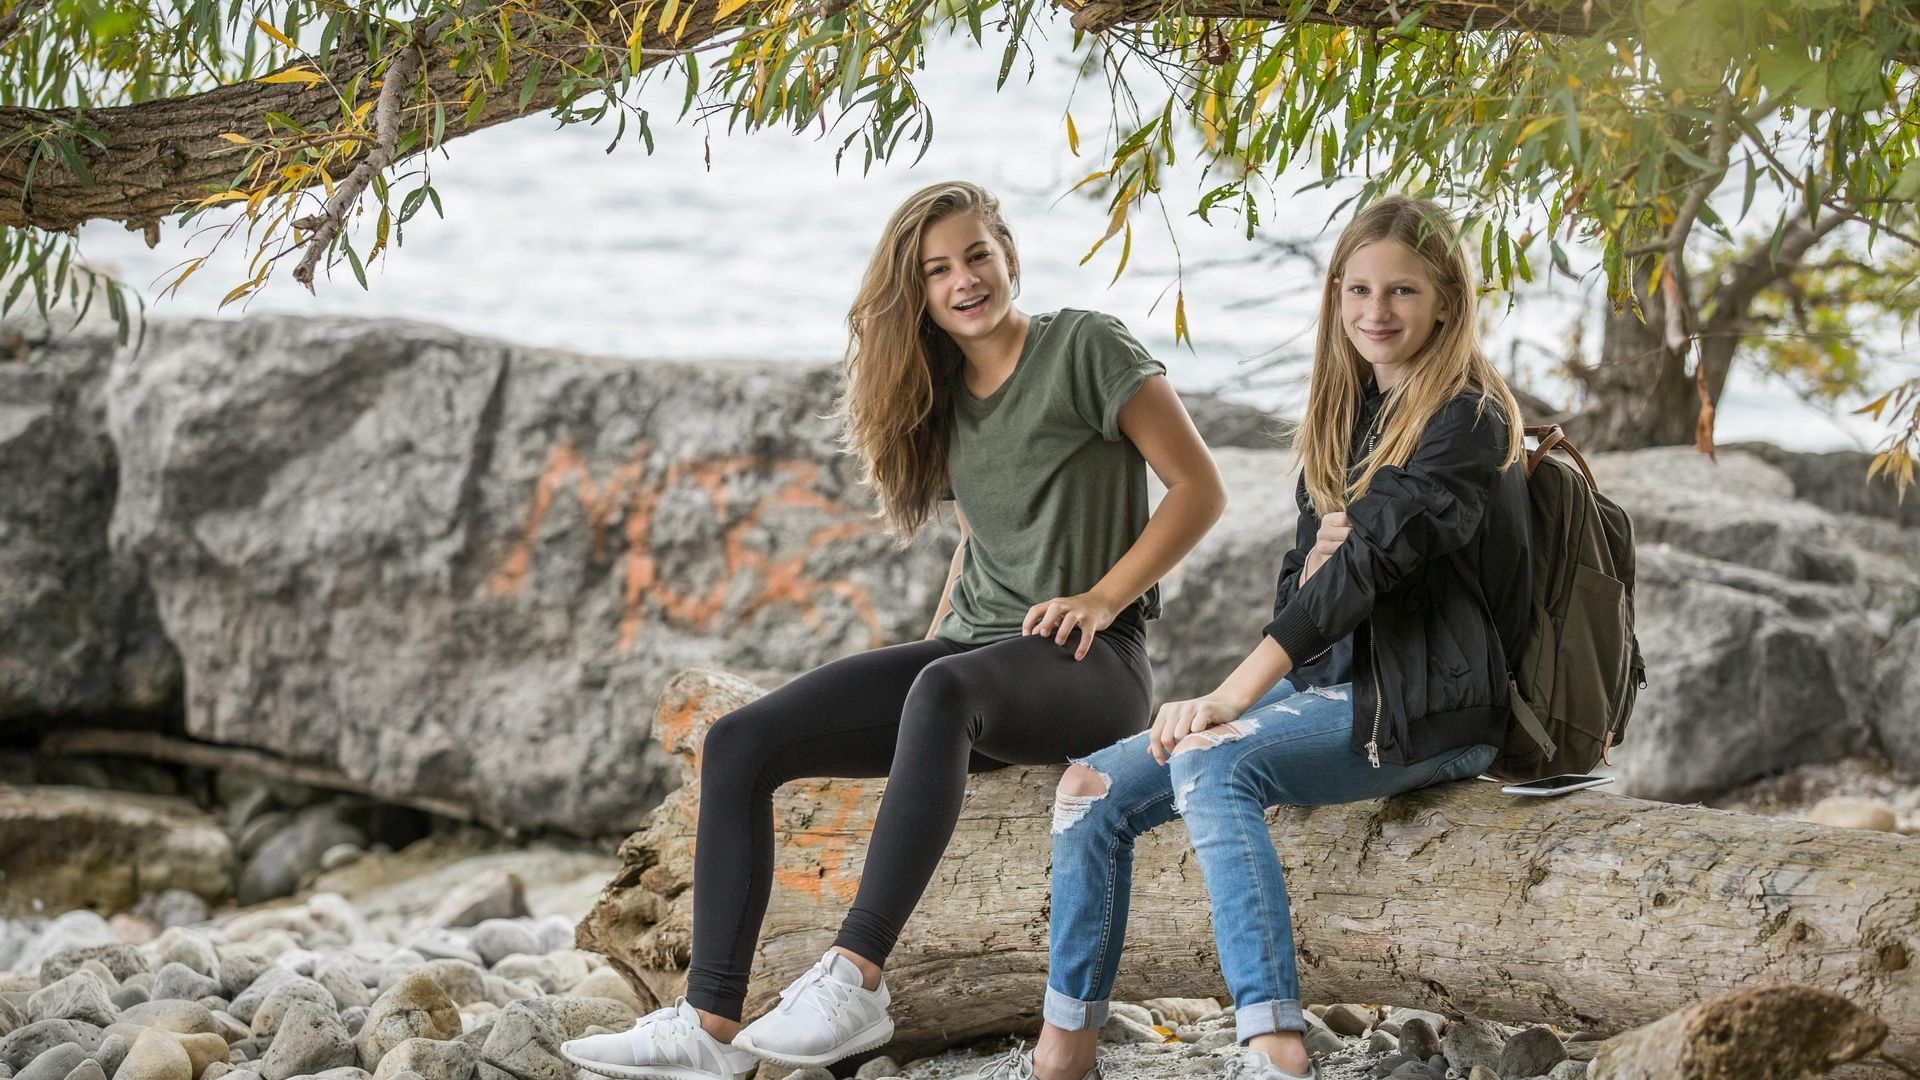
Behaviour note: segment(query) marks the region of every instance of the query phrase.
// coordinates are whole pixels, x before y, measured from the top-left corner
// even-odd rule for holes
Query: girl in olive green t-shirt
[[[582,1066],[620,1076],[735,1079],[759,1057],[794,1066],[823,1065],[883,1044],[893,1034],[881,968],[939,861],[959,814],[968,773],[1013,764],[1063,764],[1147,728],[1151,695],[1144,622],[1159,613],[1157,581],[1187,553],[1225,509],[1225,491],[1213,461],[1157,362],[1112,316],[1070,309],[1030,316],[1015,307],[1019,259],[996,200],[974,184],[938,183],[913,195],[890,219],[853,307],[843,412],[848,441],[897,536],[911,538],[943,499],[953,499],[963,534],[927,638],[850,656],[818,668],[716,722],[704,743],[694,875],[694,927],[686,998],[619,1033],[567,1043],[567,1055]],[[856,898],[832,949],[783,995],[783,1004],[743,1030],[739,1023],[774,866],[772,791],[798,777],[889,777]],[[1168,492],[1150,515],[1146,473],[1150,464]]]

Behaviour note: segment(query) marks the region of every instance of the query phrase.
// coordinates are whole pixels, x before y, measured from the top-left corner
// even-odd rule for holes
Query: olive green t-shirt
[[[1166,373],[1117,319],[1097,312],[1066,309],[1032,316],[1019,361],[1000,387],[985,398],[975,398],[958,375],[954,396],[955,421],[947,453],[952,493],[971,528],[965,559],[950,592],[951,610],[936,629],[939,637],[967,644],[981,644],[1019,635],[1025,616],[1033,604],[1090,590],[1119,560],[1142,532],[1149,515],[1146,463],[1138,450],[1121,432],[1118,414],[1149,375]],[[1157,583],[1141,598],[1147,619],[1160,615]]]

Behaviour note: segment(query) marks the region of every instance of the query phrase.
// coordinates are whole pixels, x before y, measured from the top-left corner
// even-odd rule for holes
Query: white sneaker
[[[886,1012],[891,997],[883,979],[876,990],[865,990],[860,969],[845,954],[829,949],[811,969],[781,992],[781,1004],[743,1029],[735,1038],[734,1046],[762,1059],[794,1067],[821,1066],[883,1046],[891,1037],[895,1027]]]
[[[1224,1075],[1224,1080],[1321,1080],[1321,1073],[1316,1062],[1310,1066],[1310,1073],[1303,1075],[1280,1069],[1264,1052],[1243,1048],[1232,1056]]]
[[[758,1066],[755,1057],[718,1041],[701,1027],[699,1013],[681,997],[675,1004],[640,1017],[629,1031],[595,1035],[564,1042],[560,1051],[570,1062],[588,1071],[625,1080],[660,1078],[667,1080],[737,1080]]]
[[[1035,1080],[1036,1076],[1033,1061],[1033,1053],[1026,1050],[1023,1042],[1014,1047],[1005,1055],[975,1074],[972,1080]],[[1082,1080],[1102,1080],[1102,1076],[1098,1062],[1083,1076]]]

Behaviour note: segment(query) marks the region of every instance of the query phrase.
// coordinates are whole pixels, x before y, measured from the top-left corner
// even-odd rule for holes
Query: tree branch
[[[453,22],[457,13],[449,10],[422,31],[416,29],[386,67],[374,115],[377,144],[336,187],[323,213],[292,223],[296,229],[313,231],[304,256],[293,272],[293,277],[313,293],[313,268],[325,254],[365,187],[391,164],[399,135],[399,109],[401,100],[412,92],[426,43],[436,40]]]
[[[13,7],[0,16],[0,45],[4,45],[10,39],[15,36],[28,20],[49,4],[50,0],[21,0]]]
[[[339,120],[339,98],[322,87],[252,80],[181,97],[85,110],[86,124],[105,135],[105,147],[82,144],[78,151],[95,181],[86,184],[57,159],[41,162],[34,174],[30,205],[24,205],[27,134],[76,116],[76,111],[0,107],[0,145],[17,148],[0,155],[0,227],[32,227],[65,232],[92,220],[121,221],[131,230],[143,230],[209,194],[233,187],[237,168],[234,145],[220,137],[224,132],[259,133],[267,112],[281,113],[302,128],[329,128]],[[444,138],[449,139],[552,108],[567,72],[562,65],[546,64],[524,106],[515,92],[490,93],[483,108],[469,123],[463,110],[448,117]],[[649,26],[642,35],[644,69],[737,27],[737,19],[715,25],[716,0],[696,0],[678,39]],[[368,86],[380,61],[357,36],[336,48],[321,69],[342,86],[360,75]],[[560,41],[561,46],[626,41],[631,30],[617,4],[596,11],[593,23],[572,26],[573,39]],[[424,65],[427,97],[457,99],[471,77],[439,62]],[[503,87],[520,87],[534,58],[526,50],[514,50]],[[575,11],[566,0],[536,0],[536,14],[558,20]],[[421,86],[418,76],[399,90]]]

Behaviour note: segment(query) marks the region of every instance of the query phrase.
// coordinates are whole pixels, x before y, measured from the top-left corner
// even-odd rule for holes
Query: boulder
[[[119,484],[117,451],[107,432],[105,386],[116,346],[112,333],[85,329],[51,344],[43,326],[17,316],[0,325],[0,712],[14,736],[49,726],[35,718],[154,713],[171,704],[180,689],[180,664],[162,628],[151,590],[135,560],[112,550],[109,527]],[[0,839],[0,853],[12,846],[8,836]]]
[[[632,702],[651,700],[672,673],[694,662],[765,671],[800,671],[847,652],[920,635],[937,596],[953,541],[930,535],[904,557],[877,525],[829,416],[838,379],[832,370],[773,363],[629,363],[514,346],[421,323],[305,316],[150,323],[143,353],[114,362],[107,389],[108,429],[121,457],[112,539],[142,567],[183,667],[187,734],[206,741],[259,748],[335,769],[377,796],[454,800],[485,822],[599,835],[633,825],[679,778],[631,721]]]

